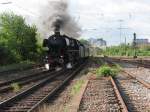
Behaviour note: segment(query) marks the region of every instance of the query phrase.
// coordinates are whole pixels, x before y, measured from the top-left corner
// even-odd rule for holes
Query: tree
[[[36,36],[37,28],[34,26],[30,26],[25,23],[25,19],[21,16],[16,15],[13,13],[2,13],[0,16],[0,44],[1,50],[7,49],[9,55],[10,53],[16,61],[15,62],[23,60],[33,60],[36,55],[37,51],[37,43]],[[2,58],[4,54],[0,54],[1,56]],[[5,58],[4,60],[8,57],[3,57]],[[13,63],[12,62],[8,62],[11,63]],[[13,61],[14,63],[14,60],[12,60]]]
[[[84,39],[80,39],[80,41],[82,44],[89,45],[89,41],[88,41]]]

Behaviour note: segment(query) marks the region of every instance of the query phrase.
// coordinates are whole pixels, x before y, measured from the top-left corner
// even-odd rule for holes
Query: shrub
[[[13,88],[13,92],[18,92],[21,88],[19,84],[17,83],[12,83],[11,86]]]
[[[118,71],[119,70],[113,67],[110,67],[106,65],[103,66],[99,67],[96,72],[97,77],[104,76],[105,77],[110,76],[115,77],[117,75]]]

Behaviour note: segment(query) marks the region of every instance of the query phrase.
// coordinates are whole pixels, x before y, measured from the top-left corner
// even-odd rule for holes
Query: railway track
[[[119,89],[119,90],[124,101],[126,105],[129,112],[149,112],[150,110],[150,98],[148,94],[150,93],[150,89],[145,86],[137,80],[126,73],[124,72],[120,74],[115,78],[115,80],[116,84]]]
[[[53,74],[56,72],[43,71],[41,72],[30,75],[25,76],[17,78],[7,81],[1,82],[0,85],[0,93],[7,92],[9,90],[13,89],[12,84],[15,83],[16,83],[20,86],[26,85],[27,84],[31,82],[37,81],[48,76],[49,74]]]
[[[103,112],[101,111],[110,112],[119,112],[123,111],[124,112],[128,112],[127,108],[122,98],[114,81],[111,77],[107,78],[102,78],[94,80],[90,80],[87,85],[86,89],[82,97],[81,104],[80,102],[79,112]]]
[[[122,69],[121,72],[122,72],[130,77],[134,79],[140,83],[147,88],[150,89],[150,83],[144,80],[142,80],[142,79],[135,76],[131,73],[127,72],[126,70]],[[113,66],[115,63],[109,60],[104,60],[109,64],[111,65],[109,66]]]
[[[37,74],[35,74],[28,76],[20,78],[19,78],[12,80],[4,82],[0,84],[0,97],[1,101],[0,102],[1,102],[21,92],[22,91],[23,91],[34,85],[34,84],[39,82],[44,79],[45,79],[50,76],[55,76],[53,75],[57,72],[53,71],[54,72],[43,71],[45,72],[41,72]],[[18,87],[14,87],[13,85],[14,84]],[[17,88],[17,90],[14,89]]]
[[[150,84],[147,82],[141,79],[136,77],[132,74],[124,70],[121,70],[121,71],[117,77],[115,78],[115,82],[118,88],[125,103],[129,112],[149,112],[150,110]],[[109,61],[111,60],[106,60],[111,67],[114,63],[115,62]]]
[[[113,58],[109,58],[106,60],[110,59],[109,60],[117,62],[124,62],[136,65],[137,67],[141,67],[150,68],[150,65],[148,60],[135,60],[121,59]]]
[[[0,103],[0,112],[30,112],[37,108],[40,104],[44,102],[50,97],[59,89],[68,81],[77,73],[82,69],[83,65],[83,63],[81,66],[74,70],[64,71],[60,71],[54,75],[53,76],[49,76],[45,79],[41,80],[40,82],[26,90],[16,95],[15,96]]]
[[[135,79],[127,74],[124,73],[120,73],[114,80],[112,77],[106,78],[102,78],[94,80],[90,80],[87,85],[86,90],[85,90],[81,100],[79,110],[78,112],[101,112],[103,111],[108,112],[112,111],[113,112],[149,112],[150,110],[150,98],[148,95],[150,92],[150,90],[144,86],[139,82]]]
[[[43,68],[41,64],[35,65],[37,64],[27,67],[22,68],[18,68],[7,70],[2,70],[0,71],[0,75],[6,74],[5,75],[7,74],[19,72],[32,69],[38,68],[40,68],[38,69]]]
[[[12,79],[7,81],[1,82],[0,83],[0,87],[8,86],[9,85],[13,83],[18,83],[24,81],[28,79],[30,79],[41,76],[46,73],[50,73],[47,71],[41,71],[43,72],[36,73],[29,75],[24,76],[17,78]]]

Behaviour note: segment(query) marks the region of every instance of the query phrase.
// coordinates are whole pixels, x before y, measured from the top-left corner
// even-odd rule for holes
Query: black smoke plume
[[[42,22],[42,32],[44,35],[48,35],[50,31],[51,32],[56,31],[56,30],[61,32],[61,34],[64,34],[70,36],[74,38],[76,38],[80,36],[80,31],[81,31],[77,24],[74,20],[70,15],[68,11],[68,4],[67,0],[50,0],[48,3],[47,7],[46,7],[42,10],[42,14],[40,19]]]

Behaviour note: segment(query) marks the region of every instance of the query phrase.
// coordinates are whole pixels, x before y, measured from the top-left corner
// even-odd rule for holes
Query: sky
[[[137,36],[137,38],[148,38],[150,42],[150,0],[68,0],[69,6],[69,10],[68,10],[71,15],[82,29],[81,33],[81,37],[86,39],[91,38],[102,38],[107,41],[108,45],[117,45],[126,41],[127,43],[131,43],[133,39],[133,33],[136,32]],[[25,17],[27,22],[30,24],[35,23],[33,24],[38,24],[38,20],[40,19],[40,15],[41,11],[40,10],[47,5],[48,0],[17,0],[0,0],[0,3],[9,2],[13,2],[10,4],[0,4],[0,12],[7,11],[12,11]]]

